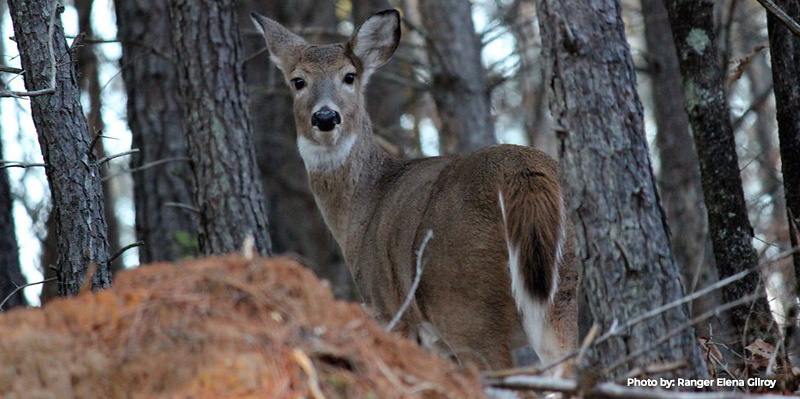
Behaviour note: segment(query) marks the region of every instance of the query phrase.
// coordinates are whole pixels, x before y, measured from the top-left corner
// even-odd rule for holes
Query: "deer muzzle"
[[[311,120],[312,126],[317,127],[320,131],[327,132],[333,130],[335,126],[341,124],[341,118],[338,112],[335,111],[326,106],[313,114]]]

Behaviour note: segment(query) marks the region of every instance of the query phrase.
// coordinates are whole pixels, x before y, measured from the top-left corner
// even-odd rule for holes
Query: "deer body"
[[[298,148],[308,170],[311,187],[321,213],[341,249],[364,300],[377,312],[377,318],[386,322],[395,315],[411,289],[415,276],[416,253],[428,229],[434,233],[423,255],[424,270],[411,307],[405,313],[397,330],[446,355],[492,369],[510,367],[512,346],[521,326],[544,363],[575,348],[577,315],[575,296],[577,276],[572,263],[556,162],[540,151],[518,146],[496,146],[468,154],[400,161],[389,156],[373,139],[373,131],[363,103],[363,87],[373,70],[387,61],[399,42],[399,17],[395,11],[385,11],[364,22],[348,44],[311,46],[272,20],[253,15],[257,25],[263,30],[273,59],[284,72],[295,93],[295,116],[298,132]]]

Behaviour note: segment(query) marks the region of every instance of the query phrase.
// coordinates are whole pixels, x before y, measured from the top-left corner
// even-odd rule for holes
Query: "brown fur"
[[[381,321],[390,321],[410,291],[415,275],[416,252],[429,229],[434,233],[423,255],[424,270],[411,307],[405,313],[395,331],[413,337],[455,359],[494,369],[510,367],[514,339],[520,332],[516,303],[510,288],[506,231],[497,194],[504,191],[508,208],[508,235],[523,254],[525,283],[533,297],[547,297],[555,275],[551,272],[561,221],[557,163],[540,151],[518,146],[496,146],[468,154],[412,160],[395,160],[376,144],[364,105],[363,88],[371,71],[386,62],[399,41],[399,18],[394,11],[377,14],[368,20],[348,44],[320,46],[305,45],[275,22],[259,16],[255,20],[263,30],[272,55],[278,57],[288,81],[300,73],[308,86],[295,93],[295,115],[300,146],[317,204],[340,247],[362,296]],[[575,347],[576,315],[576,275],[569,245],[565,245],[565,260],[559,264],[559,274],[571,277],[559,286],[553,305],[540,301],[547,310],[540,323],[554,334],[552,352],[561,353]],[[339,130],[323,133],[311,126],[310,117],[322,97],[342,115]],[[359,73],[354,90],[341,82],[346,71]],[[339,164],[324,157],[333,156],[342,148],[349,148]],[[351,139],[352,147],[342,147]],[[327,159],[317,164],[315,157]]]

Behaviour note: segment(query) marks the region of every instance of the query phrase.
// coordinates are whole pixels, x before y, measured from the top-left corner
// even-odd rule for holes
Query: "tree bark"
[[[266,54],[250,60],[246,63],[246,77],[252,97],[251,110],[254,138],[256,144],[258,164],[267,199],[271,228],[270,232],[275,253],[296,253],[307,259],[304,263],[320,277],[329,281],[335,294],[341,298],[354,299],[356,292],[348,270],[338,247],[321,216],[311,192],[306,171],[297,149],[292,97],[282,74],[269,60]],[[249,17],[250,12],[254,11],[270,17],[286,26],[315,28],[333,31],[336,27],[335,4],[328,2],[315,5],[313,1],[305,0],[291,3],[259,0],[247,0],[240,3],[240,20],[244,37],[243,43],[246,54],[252,54],[265,47],[263,36],[256,34]],[[317,37],[311,39],[334,39]]]
[[[56,15],[52,38],[49,33],[51,16],[55,11],[54,2],[47,0],[10,0],[9,5],[27,90],[37,90],[49,87],[51,76],[51,50],[56,63],[56,80],[55,93],[31,97],[31,108],[46,166],[46,172],[53,199],[58,249],[57,272],[60,296],[77,294],[87,271],[92,264],[98,265],[91,282],[92,289],[107,288],[111,282],[111,274],[109,269],[100,168],[90,147],[91,139],[80,102],[80,93],[71,55],[68,50],[60,17]]]
[[[793,248],[800,245],[800,173],[800,40],[773,15],[768,12],[767,21],[775,96],[785,199],[789,225],[790,241]],[[798,360],[800,349],[800,334],[797,330],[798,316],[799,312],[796,305],[790,312],[786,334],[786,345],[794,365],[800,364]],[[776,4],[796,21],[800,19],[800,0],[776,0]],[[794,254],[795,290],[793,298],[800,296],[800,254]]]
[[[426,40],[431,67],[431,89],[440,120],[440,138],[442,154],[473,151],[479,148],[496,144],[490,106],[490,95],[486,74],[481,61],[481,43],[474,30],[470,2],[463,0],[443,0],[441,1],[420,1],[419,6],[423,26],[427,33]]]
[[[83,45],[76,48],[76,61],[79,78],[79,85],[82,92],[88,94],[89,102],[89,111],[86,116],[89,132],[92,136],[103,133],[105,129],[104,121],[102,115],[102,87],[100,81],[98,59],[94,51],[96,47],[91,45]],[[112,187],[113,181],[103,182],[104,214],[107,226],[109,247],[109,254],[116,254],[121,249],[120,242],[120,224],[115,211],[117,198]],[[77,10],[78,18],[79,32],[89,38],[95,37],[91,22],[91,14],[94,0],[75,0],[74,4]],[[101,139],[94,147],[96,159],[103,159],[107,154],[105,141]],[[121,257],[110,265],[113,274],[124,268]],[[108,165],[101,167],[102,178],[108,176],[109,172]]]
[[[194,178],[194,198],[200,214],[199,235],[200,250],[206,254],[228,253],[240,249],[248,236],[253,236],[258,254],[271,255],[269,227],[250,128],[247,93],[243,77],[243,63],[242,48],[234,0],[170,0],[170,6],[173,40],[177,57],[177,75],[181,96],[180,107],[185,129]]]
[[[652,88],[653,107],[657,129],[656,148],[661,164],[658,180],[659,190],[669,224],[672,252],[684,283],[685,292],[690,293],[703,288],[717,280],[712,247],[708,230],[708,224],[702,188],[698,161],[682,96],[682,79],[667,14],[662,0],[641,0],[644,23],[649,75]],[[720,300],[713,294],[694,301],[691,306],[692,314],[701,314],[713,308]],[[698,326],[698,334],[708,336],[708,324]]]
[[[538,0],[539,22],[543,41],[542,56],[550,76],[550,109],[559,132],[561,162],[565,185],[571,196],[569,211],[575,223],[577,255],[581,260],[583,287],[593,319],[604,330],[655,307],[674,301],[684,294],[667,238],[665,217],[658,198],[644,131],[643,111],[636,89],[636,79],[630,52],[625,37],[619,1],[591,0],[576,2],[565,0]],[[613,338],[589,351],[588,360],[596,366],[608,366],[637,350],[647,348],[665,331],[688,320],[686,307],[679,307],[631,327],[619,337]],[[687,329],[660,346],[650,349],[628,363],[629,367],[686,359],[689,365],[679,373],[684,378],[702,378],[707,374],[692,329]],[[619,377],[627,371],[617,367],[608,377]]]
[[[743,191],[732,126],[724,91],[722,70],[719,64],[714,36],[713,15],[714,2],[709,0],[665,0],[683,78],[684,98],[700,163],[701,179],[707,208],[709,225],[719,277],[725,278],[757,265],[757,256],[752,244],[753,231],[749,221]],[[750,342],[755,334],[764,339],[772,317],[764,297],[755,301],[752,307],[748,304],[732,309],[729,313],[731,324],[736,330],[734,336],[721,338],[730,342],[734,350],[741,353],[741,342]],[[727,303],[764,289],[760,285],[758,273],[752,273],[746,277],[722,288],[722,299]]]
[[[132,146],[141,151],[130,160],[133,176],[137,239],[145,243],[139,248],[139,259],[142,264],[161,261],[172,261],[197,255],[197,215],[187,210],[167,205],[171,203],[195,206],[192,191],[192,173],[188,160],[188,151],[179,109],[180,97],[175,66],[168,57],[174,58],[174,53],[168,3],[158,0],[139,0],[135,1],[116,0],[118,35],[123,44],[122,72],[128,99],[127,118],[132,134]]]
[[[800,40],[769,12],[767,19],[770,48],[777,113],[778,128],[784,187],[792,248],[799,245],[798,237],[800,226]],[[775,0],[777,4],[795,20],[800,19],[800,0]],[[794,254],[795,280],[800,282],[800,254]]]
[[[22,275],[19,260],[19,251],[16,238],[15,225],[13,214],[13,201],[7,170],[0,169],[0,303],[17,288],[16,287],[25,283],[25,279]],[[7,310],[17,306],[26,306],[27,302],[21,289],[7,301],[1,310]],[[5,159],[3,155],[2,140],[0,140],[0,159]]]

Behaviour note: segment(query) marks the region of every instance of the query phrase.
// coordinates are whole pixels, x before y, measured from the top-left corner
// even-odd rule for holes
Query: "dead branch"
[[[137,167],[125,170],[106,176],[102,179],[103,182],[125,174],[138,172],[170,162],[183,161],[189,162],[191,158],[185,157],[170,157],[150,162]]]
[[[756,395],[737,392],[685,392],[635,387],[628,387],[612,383],[599,383],[587,391],[585,397],[596,397],[630,399],[784,399],[786,396],[774,395]],[[578,383],[574,380],[535,376],[510,376],[498,378],[483,378],[484,386],[511,390],[538,391],[552,391],[573,394],[578,393]]]
[[[163,206],[178,208],[187,210],[197,214],[200,214],[201,212],[199,208],[189,205],[180,203],[172,202],[165,202]]]
[[[99,166],[110,161],[117,158],[137,153],[141,150],[135,148],[121,153],[115,154],[102,158],[96,162]]]
[[[42,167],[46,167],[46,163],[28,163],[13,161],[0,160],[0,170],[4,169],[17,167],[18,168]]]
[[[16,74],[17,75],[21,74],[25,71],[23,69],[12,67],[4,66],[0,66],[0,72]]]
[[[129,244],[122,248],[113,255],[110,259],[108,263],[111,264],[126,251],[130,249],[144,245],[144,241],[139,241],[134,243]]]
[[[800,24],[796,21],[791,18],[787,13],[771,0],[757,0],[766,10],[777,18],[796,36],[800,37]]]
[[[52,277],[38,282],[28,283],[21,285],[16,286],[16,288],[0,302],[0,311],[4,311],[3,307],[8,300],[21,290],[27,287],[40,284],[43,284],[57,279],[56,277]]]
[[[614,363],[606,368],[606,372],[609,373],[613,370],[631,361],[658,346],[666,342],[683,331],[703,322],[712,317],[717,316],[726,311],[755,300],[766,294],[760,292],[758,293],[749,295],[723,305],[709,311],[671,330],[652,343],[635,351],[626,357]]]
[[[416,274],[411,287],[401,307],[387,326],[385,331],[389,332],[394,328],[401,318],[403,314],[414,299],[415,293],[420,283],[423,269],[422,262],[425,249],[428,243],[433,236],[433,231],[429,229],[426,234],[416,254],[417,255],[416,264]]]
[[[53,0],[52,9],[48,29],[48,49],[50,61],[50,83],[49,87],[41,90],[23,91],[22,92],[18,91],[0,90],[0,97],[13,97],[17,98],[24,97],[31,97],[45,95],[55,93],[56,83],[56,77],[57,65],[54,52],[53,43],[54,32],[56,17],[59,13],[58,8],[58,4],[59,0]]]

